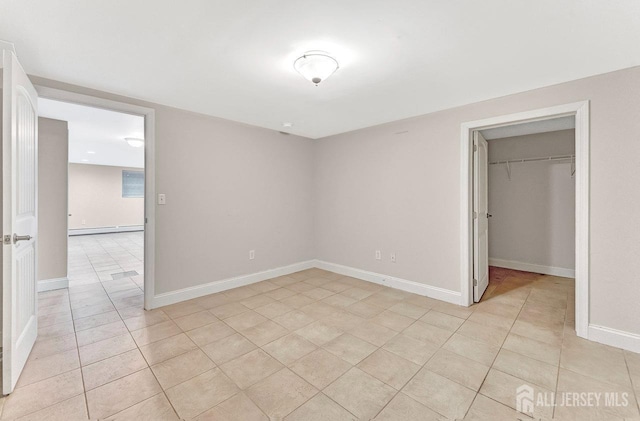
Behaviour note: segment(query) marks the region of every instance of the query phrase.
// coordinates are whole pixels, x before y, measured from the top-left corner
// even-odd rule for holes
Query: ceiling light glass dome
[[[306,53],[302,56],[295,60],[294,65],[295,70],[299,72],[304,77],[316,85],[325,80],[335,72],[339,67],[338,61],[325,52],[321,51],[311,51]]]

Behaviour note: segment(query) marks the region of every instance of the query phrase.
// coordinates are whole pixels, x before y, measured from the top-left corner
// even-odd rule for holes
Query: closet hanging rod
[[[542,157],[530,158],[518,159],[498,161],[493,162],[489,162],[489,165],[503,164],[518,163],[528,162],[543,161],[553,161],[574,159],[576,155],[559,155],[557,156]]]

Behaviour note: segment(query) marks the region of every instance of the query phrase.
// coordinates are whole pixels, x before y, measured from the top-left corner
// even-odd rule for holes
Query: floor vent
[[[124,278],[131,277],[139,275],[139,273],[138,272],[134,270],[135,271],[130,271],[115,273],[111,275],[113,280],[121,279]]]

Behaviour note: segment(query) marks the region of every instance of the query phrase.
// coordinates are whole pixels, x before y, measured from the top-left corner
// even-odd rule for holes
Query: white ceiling
[[[558,118],[517,124],[504,126],[483,130],[481,132],[483,136],[486,140],[492,140],[518,136],[572,129],[575,128],[575,116],[567,116]]]
[[[17,53],[28,73],[282,131],[282,122],[293,122],[290,132],[316,138],[633,66],[640,65],[640,0],[483,0],[436,1],[432,0],[328,0],[321,2],[308,0],[238,1],[206,0],[136,0],[83,1],[79,0],[3,0],[0,15],[0,38],[15,43]],[[328,50],[340,63],[340,70],[317,87],[293,71],[293,60],[308,50]]]
[[[102,109],[39,98],[38,105],[40,116],[60,120],[67,121],[69,130],[69,162],[75,163],[144,168],[144,148],[133,148],[123,139],[127,137],[144,138],[144,117],[141,117]]]

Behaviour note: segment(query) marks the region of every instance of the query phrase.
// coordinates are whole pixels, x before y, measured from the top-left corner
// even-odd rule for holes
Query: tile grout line
[[[427,360],[410,379],[405,382],[401,388],[397,390],[393,397],[387,403],[379,412],[380,412],[385,409],[392,400],[400,393],[402,393],[402,389],[414,378],[416,374],[422,370],[424,368],[425,368],[429,361],[431,361],[436,352],[438,352],[440,350],[444,349],[443,347],[454,334],[456,334],[462,325],[462,324],[455,329],[443,344],[438,347],[437,351],[432,355]],[[274,339],[271,341],[261,346],[258,346],[241,331],[234,328],[229,325],[225,322],[225,325],[229,326],[234,332],[238,334],[252,343],[258,347],[255,349],[260,349],[264,352],[266,352],[269,356],[270,354],[263,348],[266,346],[277,340],[281,339],[281,338],[290,334],[294,334],[296,330],[290,330],[287,328],[274,321],[272,318],[266,317],[267,321],[270,321],[274,323],[279,326],[283,327],[287,332],[286,334]],[[514,319],[511,324],[509,329],[508,329],[504,339],[503,339],[501,344],[498,348],[498,352],[494,358],[493,361],[489,367],[489,369],[492,369],[498,354],[499,354],[500,350],[502,350],[505,342],[512,330],[515,323],[518,319],[519,316],[523,310],[526,303],[531,293],[531,289],[520,307],[518,314]],[[320,389],[308,399],[306,400],[297,407],[294,410],[289,413],[291,413],[295,411],[301,406],[305,405],[308,401],[312,399],[321,393],[324,394],[323,390],[325,389],[335,382],[344,376],[344,373],[336,379],[331,383],[324,388],[324,389]],[[314,300],[313,303],[323,303],[329,305],[331,305],[324,302],[325,299],[336,295],[341,293],[339,292],[332,291],[331,295],[319,300],[312,298]],[[390,329],[395,332],[394,337],[402,333],[409,327],[415,324],[415,322],[420,320],[422,318],[417,318],[419,319],[414,319],[412,323],[411,324],[400,331],[395,331],[395,329]],[[289,311],[278,316],[274,316],[274,318],[287,314],[288,314],[294,311],[301,311],[298,307],[294,307],[289,310]],[[211,312],[212,309],[204,308],[200,311],[206,311],[215,316],[216,320],[224,322],[224,319],[220,319]],[[380,326],[389,329],[389,328],[376,322],[371,320],[371,318],[366,318],[365,320],[374,324],[377,326]],[[383,349],[384,345],[378,346],[374,344],[371,344],[376,347],[375,351],[374,351],[368,355],[370,355],[382,349]],[[185,329],[180,328],[181,331],[182,332],[176,335],[170,336],[171,337],[179,335],[183,333],[188,337],[190,338],[187,332],[190,332],[188,331],[183,330]],[[202,347],[207,345],[209,344],[201,345],[195,344],[196,348],[202,352],[204,352]],[[291,371],[290,367],[288,366],[292,364],[287,365],[281,363],[282,366],[278,371],[282,370],[282,368],[286,368]],[[476,399],[478,394],[479,394],[479,389],[478,392],[475,392],[474,398],[471,403],[469,409],[473,404],[474,403]],[[368,357],[365,357],[358,363],[354,365],[350,364],[352,369],[354,367],[360,369],[357,365]],[[176,318],[185,317],[189,315],[183,315],[185,316],[181,316],[174,318],[170,316],[169,317],[170,320],[175,323]],[[118,315],[121,321],[125,322],[120,313],[120,312],[116,307],[114,311],[118,311]],[[136,330],[145,329],[145,328],[149,328],[159,323],[155,323],[154,325],[148,325]],[[246,394],[244,389],[239,389],[240,391],[232,396],[232,397],[238,395],[236,394],[242,393]],[[348,412],[350,412],[343,407],[339,404],[329,397],[330,400],[335,403],[340,407],[344,409]],[[268,293],[268,292],[269,291],[265,292],[258,291],[258,295],[257,293],[256,296],[260,295],[264,295]],[[140,347],[136,341],[134,340],[135,345],[139,352],[140,352]],[[425,315],[432,311],[438,311],[431,307],[425,314]],[[130,331],[127,325],[127,334],[128,334],[132,337],[131,333],[135,331]],[[72,322],[74,326],[74,334],[76,334],[75,329],[75,321],[76,320],[72,319]],[[109,298],[112,304],[113,304],[113,300],[109,294],[107,292],[107,295]],[[393,386],[390,385],[384,381],[381,381],[382,383],[387,385],[394,389]],[[197,329],[208,325],[212,323],[208,323],[204,325],[195,328],[193,329]],[[247,309],[247,311],[251,311],[255,312],[258,314],[262,314],[257,312],[254,310],[256,309]],[[321,347],[316,345],[317,349],[325,349],[323,344]],[[473,311],[472,314],[468,315],[465,319],[465,323],[472,315]],[[439,326],[426,322],[422,321],[425,323],[429,324],[430,326],[434,326],[439,327]],[[76,349],[79,349],[77,339],[77,334],[76,337]],[[383,311],[394,311],[383,307]],[[348,331],[344,331],[340,334],[348,333],[350,333],[351,332],[347,330]],[[170,357],[172,358],[176,357],[180,355],[183,355],[185,353],[181,353],[181,354],[174,356]],[[556,376],[556,389],[557,391],[557,386],[558,376]],[[316,288],[322,288],[322,286],[320,286],[312,285]],[[197,377],[197,375],[191,378],[191,379],[185,380],[185,382]],[[218,366],[214,361],[214,366],[218,368],[219,368],[219,364]],[[282,286],[278,285],[279,288],[286,288],[286,286]],[[324,320],[321,318],[316,320],[315,321],[315,322]],[[300,292],[296,292],[293,290],[289,290],[296,293],[297,294],[301,294]],[[460,355],[461,358],[470,359],[466,357],[461,355]],[[303,356],[294,361],[294,362],[299,360],[300,359],[305,357]],[[174,410],[175,412],[175,408],[173,408],[173,403],[172,405],[170,400],[169,402]],[[566,317],[567,319],[566,313],[566,309],[565,312],[565,324],[566,322]],[[306,280],[299,280],[296,282],[303,282]],[[240,303],[240,301],[233,300],[232,302],[236,302]],[[343,310],[345,310],[341,307],[337,307],[338,309]],[[264,412],[260,407],[256,405],[261,411],[262,412]],[[374,376],[372,377],[379,381],[381,380],[379,379],[378,379]],[[85,405],[86,403],[86,390],[85,392]],[[496,401],[488,396],[487,398],[493,400],[491,401]],[[104,284],[103,286],[102,281],[100,281],[103,288],[104,290]],[[275,300],[275,302],[281,302],[281,300]],[[210,357],[205,353],[206,357],[210,359]],[[397,357],[399,357],[404,360],[405,360],[405,358],[400,356]],[[147,360],[147,365],[149,369],[150,367]],[[143,353],[143,357],[146,362],[146,356],[145,358]],[[299,377],[295,371],[294,373],[295,375]],[[484,382],[484,379],[480,386],[481,387]],[[628,366],[628,362],[627,365],[627,371],[629,370]],[[152,369],[151,371],[154,375],[155,378],[155,372],[154,374]],[[563,330],[563,339],[565,334]],[[164,394],[164,388],[161,387]],[[218,404],[214,405],[214,407],[220,404],[219,402]],[[197,310],[196,312],[190,314],[194,314],[198,312]],[[164,338],[159,340],[163,340],[168,338]],[[399,301],[400,302],[404,301],[404,299]],[[314,319],[316,319],[316,316],[313,316]],[[158,341],[154,341],[149,344],[156,342]],[[165,397],[168,399],[165,392]],[[517,353],[521,356],[523,354]],[[461,385],[465,388],[467,386]],[[362,301],[362,299],[360,300],[356,300],[358,301]],[[370,304],[374,306],[376,305],[374,304]],[[352,286],[351,288],[356,288]],[[386,340],[385,344],[388,342]],[[210,407],[207,411],[211,409]],[[302,379],[303,380],[306,382],[306,380]],[[251,297],[247,297],[247,299],[249,298]],[[307,355],[309,354],[305,354],[305,356]],[[348,372],[350,369],[346,371]],[[486,380],[486,376],[485,374],[485,378]],[[157,378],[156,376],[156,380],[157,382]],[[227,399],[227,400],[231,398],[231,397]],[[312,304],[311,302],[309,305]],[[265,317],[264,315],[261,316]],[[338,329],[341,330],[342,332],[342,329]],[[466,338],[466,335],[462,335],[465,336]],[[250,398],[249,399],[253,402]],[[216,341],[211,342],[212,343]],[[395,352],[394,355],[396,355]],[[124,410],[128,408],[123,409]],[[340,291],[343,292],[345,291]],[[270,304],[265,304],[268,305]],[[234,316],[229,316],[232,317]],[[263,323],[265,322],[260,322]],[[232,335],[227,335],[230,336]],[[364,341],[367,342],[369,341]],[[124,351],[127,352],[129,351]],[[102,361],[104,360],[99,360]],[[473,361],[475,360],[470,360]],[[458,382],[453,382],[456,383]]]
[[[639,414],[640,412],[640,399],[638,399],[638,396],[635,389],[635,385],[633,379],[631,375],[631,370],[629,366],[629,362],[627,356],[627,351],[623,350],[623,355],[625,362],[625,363],[631,386],[631,391],[636,402],[636,406],[638,410]]]
[[[380,415],[380,414],[400,393],[404,393],[401,391],[424,369],[429,371],[440,376],[440,374],[434,372],[425,366],[432,360],[439,350],[443,349],[442,347],[446,344],[453,335],[456,334],[461,327],[464,323],[463,321],[454,331],[453,330],[447,339],[443,344],[438,346],[437,350],[426,360],[424,364],[422,364],[418,370],[403,384],[401,388],[397,389],[396,388],[397,392],[393,396],[376,414],[374,418]],[[410,325],[398,333],[399,334],[403,334],[404,331],[415,324],[416,322],[421,320],[424,316],[432,311],[439,312],[432,307],[422,316],[418,319],[417,319]],[[409,398],[417,402],[442,416],[446,416],[422,403],[417,401],[410,396],[405,393]],[[422,321],[431,326],[437,327],[442,329],[441,327]],[[464,318],[465,322],[472,316],[470,315]],[[383,383],[395,389],[394,387],[384,382]],[[474,399],[475,401],[475,397],[479,392],[473,391],[475,392]],[[470,390],[466,385],[460,385]],[[456,317],[446,313],[442,313],[449,315],[447,316]],[[467,357],[461,356],[460,357],[468,359]],[[384,344],[383,346],[378,349],[383,349]],[[404,358],[398,355],[399,358]],[[421,343],[423,341],[417,340]],[[446,378],[451,381],[453,380]],[[460,384],[455,382],[453,383]],[[475,310],[471,313],[475,312]],[[457,353],[453,353],[457,355]],[[361,362],[365,360],[363,359]]]
[[[90,261],[91,264],[98,277],[98,281],[99,283],[114,309],[118,314],[120,320],[123,324],[127,330],[127,334],[136,345],[136,347],[141,354],[142,354],[137,346],[137,344],[131,335],[131,332],[126,325],[122,316],[115,305],[112,298],[105,288],[102,280],[97,273],[97,271],[94,264]],[[83,384],[83,388],[86,406],[87,406],[87,414],[90,420],[91,419],[91,415],[89,411],[87,393],[86,387],[84,381],[83,371],[83,366],[82,362],[80,358],[80,348],[77,341],[77,333],[75,330],[75,319],[73,319],[73,313],[72,315],[72,321],[74,325],[74,334],[76,338],[76,342],[78,353]],[[91,363],[92,364],[103,361],[115,356],[121,355],[132,350],[128,350],[123,352]],[[127,376],[125,376],[118,378],[97,387],[91,390],[94,390],[105,385],[121,379]],[[100,245],[103,251],[109,255],[112,258],[111,254],[105,250],[103,246]],[[109,338],[105,338],[104,340],[108,340],[121,335],[116,335]],[[141,369],[129,374],[133,374],[143,370],[145,370]],[[118,263],[118,267],[122,270],[122,268]],[[71,301],[70,294],[69,292],[69,301]],[[103,314],[102,312],[98,314]],[[151,369],[149,366],[147,368]],[[101,341],[97,341],[96,343]],[[124,410],[129,408],[125,408]]]
[[[565,307],[565,315],[563,321],[563,326],[562,337],[560,345],[560,352],[557,369],[556,374],[556,386],[554,392],[554,399],[557,399],[558,394],[559,376],[561,366],[562,356],[564,349],[564,344],[566,333],[567,312]],[[555,417],[557,408],[555,405],[552,409],[552,418]],[[567,307],[568,305],[568,301],[569,297],[567,295]]]
[[[530,289],[526,297],[523,302],[518,313],[511,324],[508,331],[503,340],[490,366],[479,387],[475,397],[474,398],[474,402],[478,394],[481,394],[480,391],[485,382],[488,375],[491,370],[495,364],[495,362],[506,341],[518,318],[522,312],[527,301],[531,293]],[[465,418],[471,408],[471,404],[465,413]],[[482,396],[488,397],[483,394]]]

